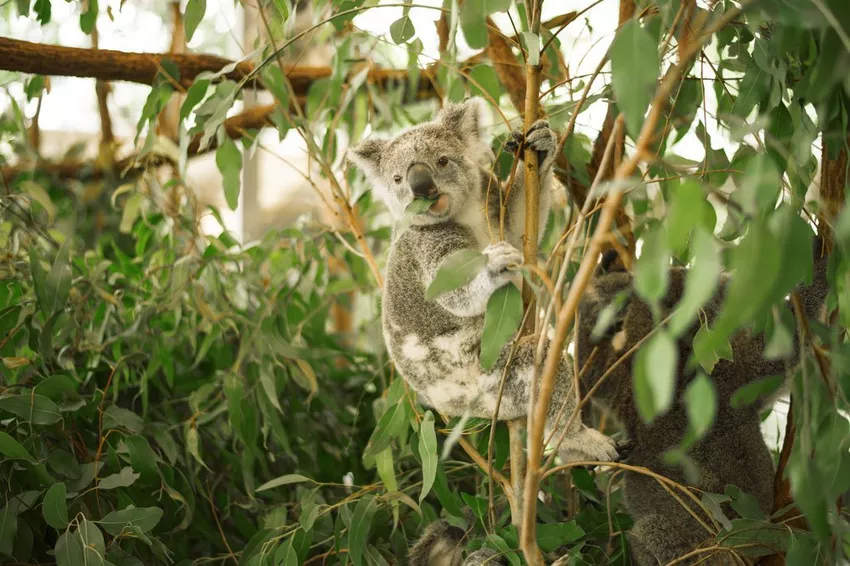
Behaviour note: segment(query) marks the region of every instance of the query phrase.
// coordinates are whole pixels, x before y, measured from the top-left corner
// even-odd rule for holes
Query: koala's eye
[[[445,156],[441,156],[438,160],[437,162],[438,166],[443,167],[447,165],[449,161],[449,159]]]
[[[402,177],[399,175],[395,175],[394,177],[394,181],[396,184],[400,184],[402,181]]]

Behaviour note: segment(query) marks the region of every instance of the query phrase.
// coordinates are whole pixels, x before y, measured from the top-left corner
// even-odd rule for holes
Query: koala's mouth
[[[430,207],[429,212],[438,214],[442,214],[446,212],[448,208],[449,203],[449,199],[448,195],[444,194],[440,194]]]

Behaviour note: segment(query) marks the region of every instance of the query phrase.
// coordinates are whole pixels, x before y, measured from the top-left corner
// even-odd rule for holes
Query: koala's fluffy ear
[[[463,141],[469,143],[483,143],[489,146],[492,137],[490,133],[492,119],[490,107],[482,97],[472,97],[459,104],[448,104],[441,112],[438,119],[446,127],[455,133]]]
[[[382,154],[388,143],[388,140],[370,138],[365,140],[354,146],[348,149],[346,156],[348,160],[359,168],[369,178],[375,178],[379,176],[380,161]]]

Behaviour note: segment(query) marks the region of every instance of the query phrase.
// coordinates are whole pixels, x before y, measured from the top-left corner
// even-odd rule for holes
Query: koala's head
[[[461,104],[449,104],[439,114],[434,121],[418,125],[391,139],[370,138],[348,150],[348,159],[364,172],[375,192],[398,220],[404,216],[406,207],[416,198],[436,199],[435,204],[428,210],[411,218],[413,224],[433,224],[453,216],[464,209],[471,195],[480,189],[480,166],[488,167],[493,159],[489,136],[490,110],[483,98],[469,98]]]

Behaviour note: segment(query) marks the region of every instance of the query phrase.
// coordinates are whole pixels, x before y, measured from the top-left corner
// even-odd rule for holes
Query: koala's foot
[[[463,566],[504,566],[505,564],[501,559],[498,553],[490,549],[483,549],[473,553],[466,558],[462,565]]]
[[[606,462],[620,462],[621,456],[618,443],[613,439],[592,428],[582,425],[577,431],[567,435],[560,447],[563,458],[568,462],[587,460]]]
[[[511,137],[507,142],[505,147],[507,151],[514,152],[524,144],[529,148],[538,151],[538,158],[541,163],[546,159],[553,156],[554,151],[557,145],[557,139],[546,120],[541,119],[535,122],[525,135],[520,127],[512,131]]]
[[[504,284],[510,281],[516,280],[520,275],[511,269],[523,265],[523,257],[522,253],[509,243],[504,241],[500,241],[490,245],[482,251],[487,259],[487,263],[486,268],[491,277],[498,279],[500,284]]]

